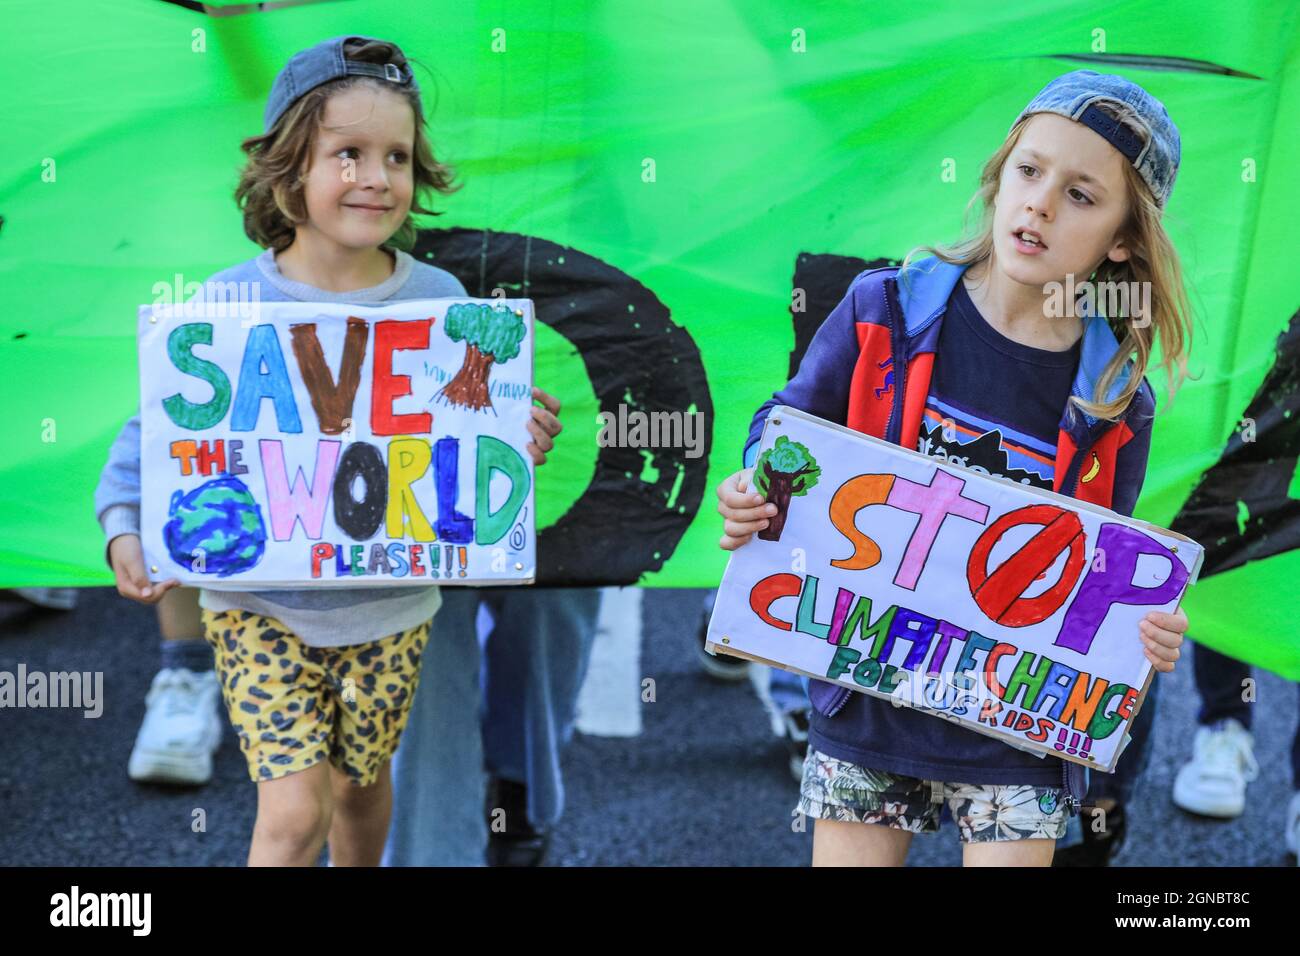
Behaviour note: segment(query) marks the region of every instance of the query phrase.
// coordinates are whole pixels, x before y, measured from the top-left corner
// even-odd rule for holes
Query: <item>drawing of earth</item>
[[[164,541],[171,559],[195,572],[225,577],[250,569],[256,565],[265,552],[267,534],[260,508],[247,487],[238,478],[226,476],[207,482],[187,494],[177,491],[173,493],[169,508],[169,519],[163,529]]]

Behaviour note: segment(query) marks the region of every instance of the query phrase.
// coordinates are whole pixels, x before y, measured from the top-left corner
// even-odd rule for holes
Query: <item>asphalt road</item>
[[[104,676],[104,713],[94,720],[67,709],[0,709],[0,865],[242,865],[256,800],[233,734],[227,732],[216,760],[214,781],[205,787],[180,789],[138,785],[127,779],[126,764],[158,658],[154,611],[122,600],[111,589],[89,589],[72,612],[42,611],[8,598],[0,599],[0,670],[101,671]],[[645,591],[639,668],[655,681],[655,701],[640,703],[642,732],[634,738],[578,734],[566,755],[567,810],[553,842],[550,863],[559,865],[805,865],[810,857],[811,833],[792,829],[796,785],[788,772],[783,743],[774,738],[762,707],[747,683],[718,684],[700,671],[692,649],[700,604],[698,592]],[[1292,866],[1281,842],[1284,810],[1292,792],[1287,754],[1297,718],[1295,689],[1274,675],[1260,673],[1255,728],[1260,778],[1250,786],[1247,813],[1232,822],[1195,819],[1174,807],[1168,797],[1176,769],[1190,754],[1195,700],[1189,666],[1165,678],[1152,764],[1135,806],[1129,807],[1130,833],[1120,865],[1195,866]],[[955,831],[948,824],[940,834],[916,837],[911,865],[956,865],[961,859]],[[200,808],[206,825],[200,833],[192,825]]]

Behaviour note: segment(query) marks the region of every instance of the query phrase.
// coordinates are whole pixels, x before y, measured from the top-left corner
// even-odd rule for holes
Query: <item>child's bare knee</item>
[[[296,795],[300,799],[268,801],[259,804],[255,827],[255,835],[291,853],[307,851],[314,847],[323,846],[329,832],[332,814],[328,794],[310,794],[300,791]]]
[[[349,782],[334,786],[334,812],[349,819],[364,817],[385,806],[387,791],[381,780],[365,786]]]
[[[329,830],[329,814],[318,811],[314,813],[305,812],[298,816],[288,813],[275,813],[264,819],[260,813],[255,826],[255,836],[280,849],[286,854],[296,856],[324,846]]]

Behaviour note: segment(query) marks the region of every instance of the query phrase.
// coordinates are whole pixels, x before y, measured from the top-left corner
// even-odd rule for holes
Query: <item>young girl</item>
[[[327,840],[334,865],[378,865],[388,827],[391,805],[389,770],[419,678],[419,660],[441,598],[432,587],[200,593],[205,636],[215,651],[221,691],[259,793],[257,815],[248,863],[313,865]],[[420,94],[405,57],[396,45],[365,37],[336,37],[295,55],[275,79],[265,111],[264,133],[242,143],[249,157],[236,191],[248,236],[266,249],[260,256],[214,275],[203,288],[207,302],[228,282],[252,282],[263,300],[363,304],[467,294],[455,277],[409,256],[416,235],[410,212],[431,212],[418,201],[423,191],[452,192],[450,170],[435,160],[426,137]],[[177,581],[149,584],[139,536],[139,415],[128,421],[111,451],[95,500],[120,594],[144,603],[156,603]],[[532,409],[530,455],[540,466],[560,429],[558,400],[535,388],[532,395],[547,406]]]
[[[1046,488],[1131,515],[1145,472],[1155,395],[1143,377],[1158,336],[1172,395],[1184,373],[1190,316],[1178,261],[1160,220],[1180,162],[1179,134],[1161,103],[1123,77],[1079,70],[1054,79],[1029,103],[983,170],[978,196],[985,209],[979,234],[950,248],[922,247],[934,256],[863,273],[818,331],[794,379],[759,409],[752,422],[743,468],[718,487],[726,550],[742,547],[776,510],[750,488],[754,453],[768,409],[782,403],[966,467]],[[1046,865],[1087,787],[1086,768],[1054,757],[1041,758],[931,716],[815,679],[809,693],[813,709],[798,812],[815,818],[813,865],[903,865],[913,832],[935,831],[943,802],[958,823],[965,865]],[[1068,280],[1137,282],[1146,291],[1125,314],[1108,318],[1054,306]],[[1139,627],[1146,656],[1159,672],[1173,669],[1188,621],[1182,613],[1149,613]]]

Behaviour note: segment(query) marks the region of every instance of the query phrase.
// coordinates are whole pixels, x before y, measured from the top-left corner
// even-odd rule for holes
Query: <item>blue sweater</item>
[[[276,619],[312,646],[345,646],[373,641],[427,621],[436,613],[441,601],[438,587],[398,587],[241,591],[200,590],[200,605],[213,610],[244,609]],[[397,249],[394,273],[379,285],[346,292],[332,292],[288,279],[280,273],[270,249],[253,258],[217,273],[205,281],[200,301],[219,300],[215,283],[255,283],[261,302],[297,301],[373,305],[388,301],[466,296],[464,288],[452,274],[422,262]],[[108,543],[121,534],[140,534],[140,421],[138,412],[126,422],[112,446],[94,495],[95,511]]]

